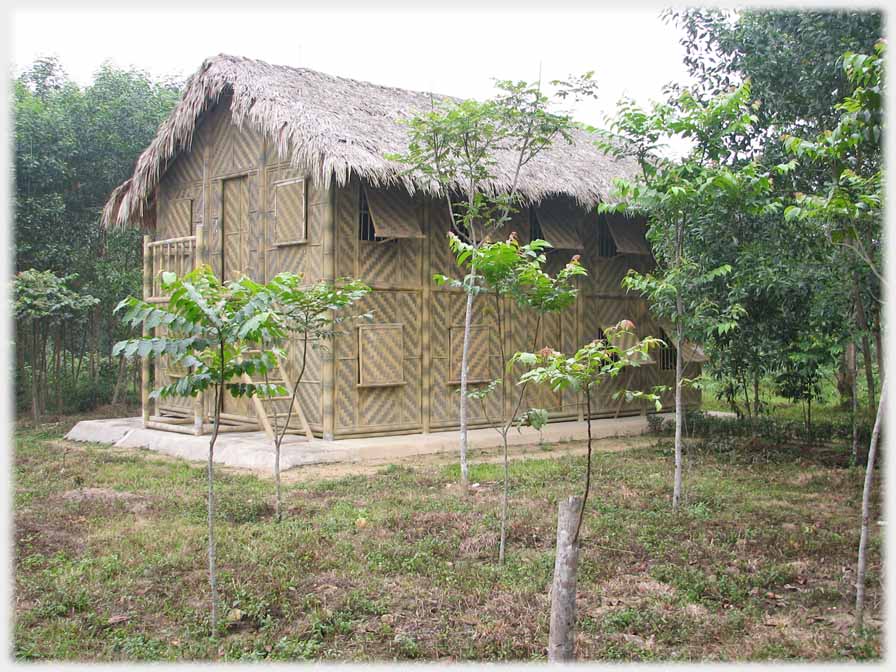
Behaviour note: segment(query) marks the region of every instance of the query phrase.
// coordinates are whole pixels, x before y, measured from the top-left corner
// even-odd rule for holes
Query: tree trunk
[[[468,403],[467,394],[467,377],[468,357],[470,341],[470,334],[472,319],[472,313],[473,297],[472,293],[468,293],[466,299],[463,346],[462,350],[459,419],[460,429],[460,461],[461,483],[465,487],[469,483],[467,457],[468,439],[467,414]],[[470,275],[475,275],[475,268],[471,267]]]
[[[683,419],[682,396],[683,362],[682,350],[684,333],[683,326],[683,300],[681,294],[681,288],[676,288],[676,330],[678,339],[676,351],[675,394],[675,403],[674,470],[673,495],[673,510],[677,511],[681,499],[682,475],[682,433]],[[683,245],[683,222],[677,222],[675,264],[680,267]],[[747,399],[747,412],[750,408],[749,399]]]
[[[507,515],[509,480],[509,468],[508,453],[507,430],[506,425],[502,432],[503,456],[504,481],[502,494],[501,511],[500,541],[499,546],[499,564],[503,565],[505,558]]]
[[[846,356],[851,400],[852,444],[851,463],[854,465],[858,463],[858,423],[857,372],[856,347],[854,343],[849,343],[846,349]]]
[[[219,433],[221,414],[223,409],[224,381],[222,368],[222,376],[217,386],[215,400],[215,407],[214,430],[209,445],[207,469],[207,488],[208,546],[209,576],[211,608],[210,618],[211,622],[211,634],[213,638],[217,637],[218,607],[218,596],[216,574],[216,558],[214,524],[215,510],[213,473],[214,474],[213,462],[214,448]],[[220,353],[220,362],[222,367],[224,363],[224,344],[221,342]]]
[[[31,385],[32,417],[35,427],[39,421],[39,390],[38,367],[38,350],[37,323],[32,321],[31,350]]]
[[[858,279],[854,277],[854,282],[853,286],[857,324],[862,332],[861,339],[861,343],[868,393],[869,417],[874,416],[876,404],[875,399],[875,386],[872,361],[870,342],[868,335],[868,325],[865,312],[864,307],[859,290]]]
[[[761,410],[760,397],[760,373],[758,369],[753,371],[754,414],[754,418],[758,418]]]
[[[120,356],[118,374],[112,397],[111,404],[114,405],[118,403],[122,390],[126,389],[127,381],[127,361],[124,356]]]
[[[519,387],[516,403],[514,408],[504,422],[500,431],[502,437],[504,468],[504,478],[502,498],[500,538],[499,547],[499,564],[503,564],[505,557],[507,518],[509,487],[509,467],[507,435],[524,401],[528,382]],[[508,365],[505,359],[504,342],[505,335],[504,322],[501,317],[500,303],[496,307],[496,313],[498,320],[498,337],[501,344],[500,348],[502,365],[502,371],[507,371]],[[540,312],[537,317],[533,335],[532,352],[537,348],[538,340],[538,333],[541,326],[542,315]],[[505,413],[505,386],[502,385],[502,413]],[[538,431],[541,437],[541,430]]]
[[[812,444],[812,424],[811,407],[812,399],[810,391],[810,396],[807,397],[807,442],[810,447]]]
[[[303,378],[307,362],[308,338],[307,330],[303,332],[303,343],[302,358],[300,370],[294,385],[284,425],[278,434],[276,427],[276,416],[275,419],[275,477],[276,507],[275,516],[278,523],[282,520],[282,492],[280,468],[280,462],[282,442],[288,429],[296,399],[299,386]],[[265,378],[267,382],[267,376],[265,373]]]
[[[585,392],[586,399],[587,417],[586,423],[587,431],[587,452],[586,479],[579,517],[576,525],[574,539],[573,538],[574,545],[578,543],[579,536],[590,489],[592,465],[592,442],[591,419],[591,402],[590,387],[586,387]]]
[[[581,516],[582,506],[581,498],[574,495],[558,503],[558,519],[555,564],[551,594],[551,606],[548,657],[548,662],[567,662],[575,660],[576,586],[578,555],[578,546],[574,538],[576,522]]]
[[[53,338],[54,346],[54,374],[55,402],[56,412],[61,415],[63,411],[62,404],[62,387],[61,372],[62,362],[61,357],[62,351],[61,326],[56,328]]]
[[[856,577],[856,592],[855,625],[857,630],[863,628],[867,546],[869,533],[870,499],[876,455],[883,417],[887,389],[885,380],[882,384],[880,398],[869,448],[863,490],[861,528]]]
[[[43,325],[41,330],[39,360],[40,360],[39,373],[39,385],[38,389],[39,395],[39,408],[41,416],[46,414],[47,406],[47,392],[48,388],[47,381],[47,372],[48,368],[47,361],[47,344],[46,325]]]
[[[852,377],[852,370],[850,362],[850,351],[851,343],[844,350],[840,358],[835,376],[838,395],[840,399],[839,406],[845,408],[851,406],[851,398],[853,390]]]
[[[672,505],[674,510],[678,509],[680,503],[682,486],[682,455],[683,451],[682,442],[683,412],[682,394],[683,360],[681,348],[683,341],[683,326],[679,320],[677,327],[678,346],[676,350],[675,401],[675,424],[674,447],[674,476]],[[676,302],[681,305],[680,298]],[[749,408],[749,401],[746,406]]]

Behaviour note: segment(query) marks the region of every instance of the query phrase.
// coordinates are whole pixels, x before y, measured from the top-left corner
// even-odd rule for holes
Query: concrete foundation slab
[[[424,434],[355,438],[335,441],[313,440],[290,436],[285,439],[281,449],[281,469],[285,470],[304,465],[364,461],[374,462],[432,453],[457,451],[459,438],[457,430]],[[65,437],[70,440],[109,443],[120,448],[144,448],[168,455],[198,462],[207,461],[209,437],[188,435],[143,427],[140,417],[104,420],[80,421]],[[219,436],[215,449],[215,462],[234,467],[272,472],[274,461],[274,446],[262,431],[238,433],[226,433]],[[508,443],[513,446],[582,441],[587,438],[587,423],[574,421],[549,424],[540,433],[530,428],[512,429],[508,436]],[[595,439],[643,434],[648,427],[643,415],[613,419],[592,419],[592,435]],[[470,449],[492,448],[501,446],[501,437],[495,429],[475,429],[468,432]]]

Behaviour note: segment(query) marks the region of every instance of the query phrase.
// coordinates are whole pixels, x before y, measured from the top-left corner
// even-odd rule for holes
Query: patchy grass
[[[120,660],[541,660],[546,651],[557,499],[582,488],[585,462],[580,455],[533,456],[513,462],[508,558],[503,568],[496,563],[500,464],[473,464],[470,478],[480,486],[465,494],[457,485],[456,465],[388,466],[375,473],[287,483],[285,521],[274,522],[270,480],[220,469],[217,484],[221,613],[232,615],[215,640],[209,637],[205,537],[204,468],[144,452],[65,443],[54,428],[17,432],[15,462],[15,656],[19,659]],[[862,473],[828,454],[726,452],[723,456],[690,447],[683,511],[673,515],[669,503],[671,468],[668,445],[643,438],[626,451],[598,452],[580,563],[578,656],[594,660],[670,660],[867,659],[881,656],[881,536],[875,526],[869,565],[869,628],[857,636],[850,630]]]

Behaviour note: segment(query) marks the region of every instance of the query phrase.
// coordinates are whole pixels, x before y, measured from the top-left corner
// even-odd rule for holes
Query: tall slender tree
[[[531,161],[558,139],[570,141],[574,123],[569,115],[550,111],[550,99],[543,93],[540,85],[523,82],[497,81],[498,95],[487,101],[433,101],[432,111],[409,120],[410,140],[407,153],[388,157],[408,165],[408,172],[428,177],[437,184],[446,202],[455,234],[469,242],[473,249],[478,249],[487,237],[503,227],[513,210],[519,206],[519,182]],[[468,484],[467,446],[468,420],[468,365],[474,298],[481,293],[481,278],[475,266],[471,265],[461,285],[465,293],[464,334],[461,357],[459,414],[460,434],[459,442],[461,483]],[[552,82],[557,88],[557,97],[562,99],[595,95],[596,87],[589,74],[566,82]],[[493,185],[497,182],[500,161],[506,187],[496,191]]]

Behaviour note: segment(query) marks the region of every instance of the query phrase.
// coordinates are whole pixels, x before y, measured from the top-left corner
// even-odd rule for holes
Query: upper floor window
[[[373,218],[371,217],[365,189],[360,188],[359,213],[359,240],[366,241],[379,241],[383,239],[376,236]]]
[[[602,219],[598,223],[598,256],[605,258],[615,257],[618,253],[615,240],[611,234],[609,227],[606,221]]]
[[[529,210],[530,236],[530,242],[539,239],[545,240],[541,225],[534,207],[530,207]]]
[[[660,349],[660,362],[662,370],[675,370],[676,366],[677,352],[673,341],[664,330],[661,330],[661,336],[666,345]]]

